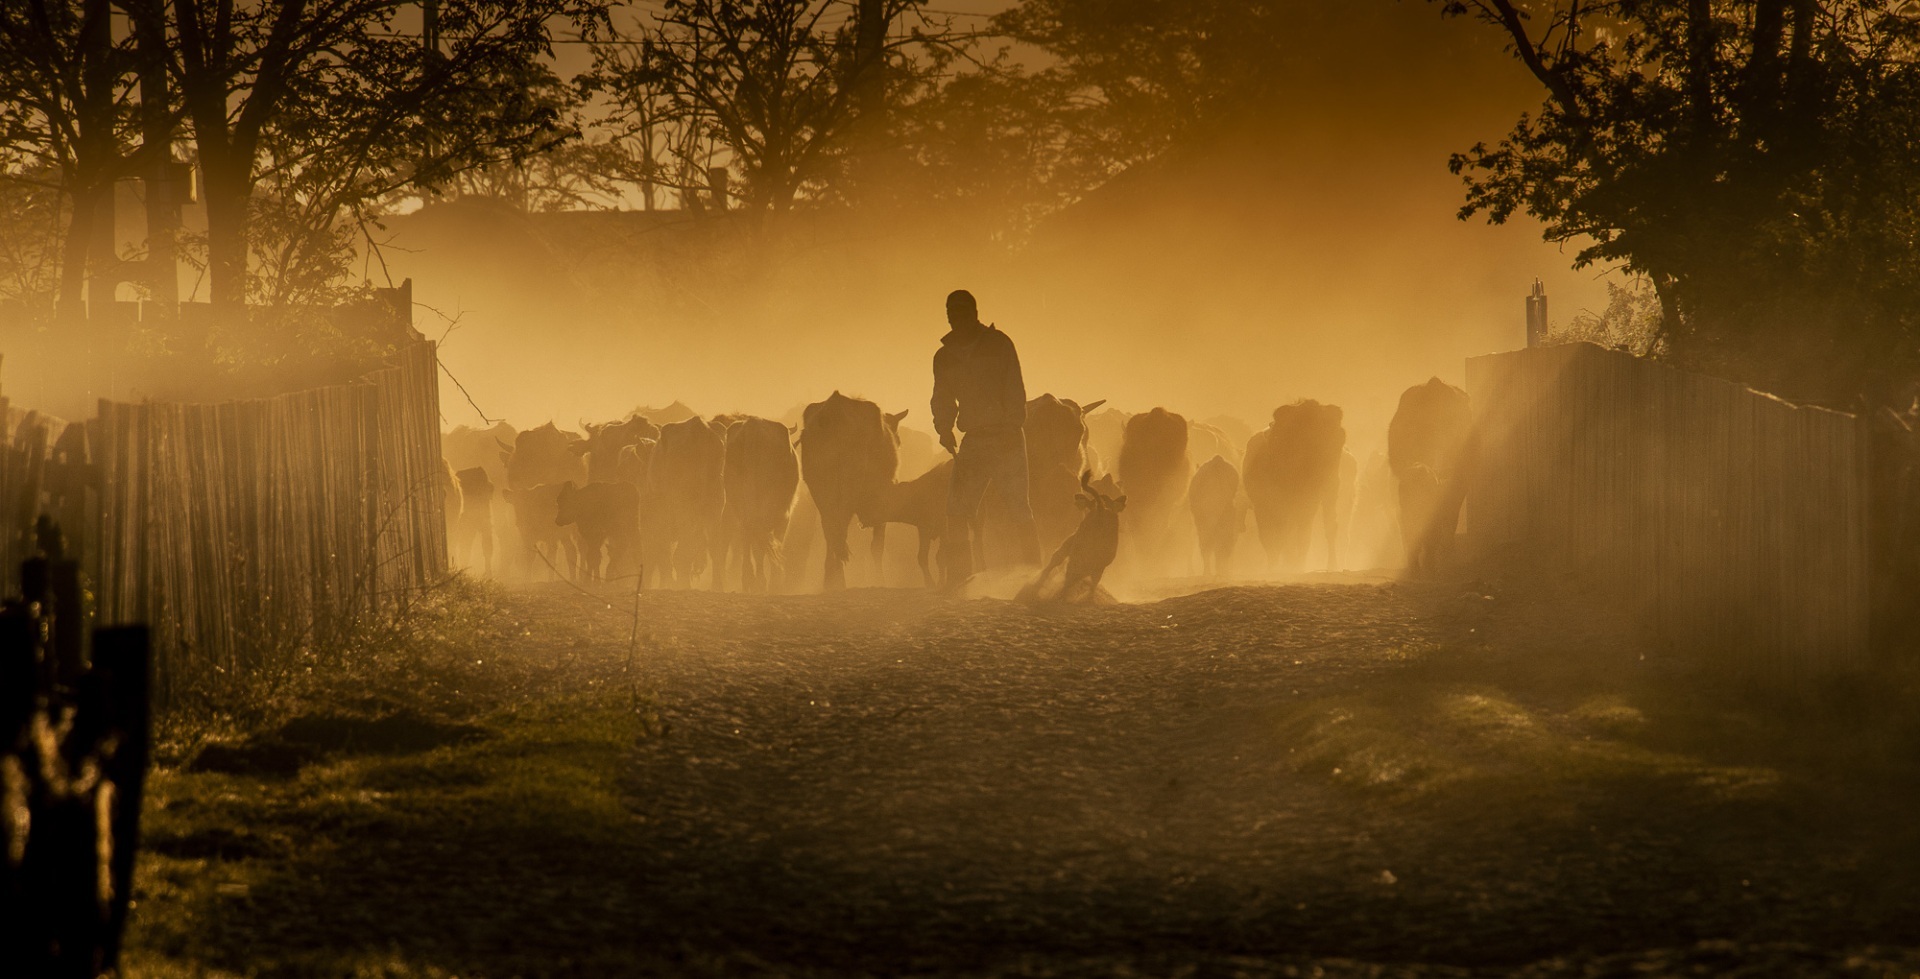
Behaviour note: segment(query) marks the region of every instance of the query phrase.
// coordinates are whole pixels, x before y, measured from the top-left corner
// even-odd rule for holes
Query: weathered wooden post
[[[0,606],[0,755],[9,759],[0,769],[6,798],[22,800],[25,805],[0,807],[0,963],[12,974],[89,979],[115,969],[130,900],[145,775],[150,755],[151,652],[144,626],[96,630],[91,665],[87,660],[77,564],[67,559],[57,525],[43,518],[35,529],[41,552],[22,564],[23,596]]]

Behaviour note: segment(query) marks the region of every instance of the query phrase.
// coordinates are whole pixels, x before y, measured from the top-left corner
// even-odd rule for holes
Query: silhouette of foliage
[[[1455,155],[1451,165],[1468,183],[1462,218],[1480,213],[1496,224],[1523,212],[1544,221],[1547,240],[1577,245],[1576,267],[1610,262],[1649,277],[1663,306],[1659,342],[1688,365],[1732,376],[1784,393],[1841,403],[1887,397],[1920,367],[1920,166],[1920,65],[1916,65],[1916,24],[1888,0],[1562,0],[1540,5],[1501,0],[1442,0],[1444,14],[1470,18],[1505,34],[1511,50],[1548,91],[1540,111],[1524,115],[1505,139]]]
[[[859,45],[860,4],[839,0],[666,0],[660,16],[627,35],[597,47],[595,68],[581,79],[584,91],[612,102],[607,122],[636,146],[648,195],[655,184],[679,189],[685,205],[728,207],[735,199],[752,211],[784,211],[809,194],[821,191],[828,176],[838,173],[856,128],[884,128],[882,120],[860,120],[862,114],[884,115],[888,91],[909,86],[957,42],[946,24],[920,15],[920,0],[883,0],[877,5],[884,27],[871,51]],[[710,176],[722,166],[739,185],[722,188]]]

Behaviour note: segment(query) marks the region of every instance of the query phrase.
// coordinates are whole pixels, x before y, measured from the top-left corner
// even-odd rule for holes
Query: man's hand
[[[957,455],[957,441],[953,432],[951,430],[940,433],[940,445],[953,455]]]

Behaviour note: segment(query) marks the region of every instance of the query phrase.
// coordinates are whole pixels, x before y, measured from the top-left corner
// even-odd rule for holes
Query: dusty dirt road
[[[289,864],[228,912],[294,946],[328,941],[281,918],[328,920],[341,892],[407,907],[359,915],[354,940],[457,975],[606,974],[607,970],[757,974],[1442,974],[1523,970],[1537,974],[1908,974],[1920,965],[1920,838],[1913,817],[1915,724],[1865,692],[1840,711],[1770,694],[1728,693],[1725,672],[1678,665],[1599,607],[1565,594],[1522,597],[1476,581],[1236,588],[1106,608],[1048,608],[881,590],[792,599],[654,592],[642,599],[639,649],[631,649],[632,596],[586,597],[558,586],[501,596],[505,662],[533,701],[587,684],[632,684],[649,704],[641,735],[606,760],[622,814],[595,836],[561,824],[436,836],[434,826],[493,824],[460,806],[501,806],[500,796],[450,796],[421,819],[323,830],[390,840],[401,869],[369,870],[354,846],[304,869],[298,847],[255,846],[248,858]],[[422,937],[485,888],[520,889],[507,931],[462,925],[454,938]],[[253,959],[177,941],[173,959],[292,974],[323,973],[315,959]],[[482,783],[534,749],[514,748],[463,768],[452,756],[429,769]],[[394,794],[411,783],[391,771],[352,775]],[[459,853],[495,847],[531,851],[532,863]],[[169,791],[182,798],[216,791],[181,775]]]

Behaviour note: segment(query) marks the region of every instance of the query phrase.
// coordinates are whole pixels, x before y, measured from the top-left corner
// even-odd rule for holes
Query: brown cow
[[[1346,440],[1341,408],[1308,399],[1274,409],[1271,425],[1251,438],[1247,446],[1244,481],[1260,537],[1270,565],[1277,564],[1289,571],[1303,571],[1316,515],[1321,520],[1326,538],[1329,569],[1337,566],[1341,464]]]
[[[1211,578],[1230,568],[1235,545],[1245,526],[1245,510],[1239,500],[1241,481],[1239,471],[1224,457],[1216,455],[1196,470],[1188,488],[1188,499],[1202,556],[1203,573]]]
[[[898,468],[897,424],[908,412],[886,416],[874,402],[846,397],[836,390],[827,400],[806,406],[800,438],[802,474],[820,517],[826,552],[824,587],[831,592],[845,587],[845,562],[851,558],[847,538],[850,523],[857,515],[863,526],[873,527],[876,566],[883,551],[885,523],[881,516],[881,504]]]
[[[1028,494],[1042,550],[1053,549],[1074,531],[1081,519],[1075,504],[1076,474],[1090,467],[1087,449],[1088,437],[1087,414],[1105,403],[1104,399],[1083,406],[1074,401],[1046,394],[1028,401],[1024,426],[1028,461]]]
[[[953,467],[953,459],[947,459],[912,481],[894,483],[885,493],[880,510],[883,522],[906,524],[915,527],[918,537],[917,560],[927,587],[938,587],[938,577],[930,564],[931,547],[944,536],[947,524],[948,493]]]
[[[1125,425],[1132,415],[1114,408],[1110,407],[1096,413],[1090,413],[1087,418],[1089,467],[1097,472],[1108,473],[1113,472],[1117,466],[1124,436]]]
[[[535,486],[585,481],[585,466],[573,446],[582,439],[575,433],[561,431],[549,421],[540,427],[518,433],[510,446],[502,442],[500,456],[504,465],[505,481],[508,488],[514,490],[529,489]]]
[[[1091,486],[1091,470],[1084,470],[1080,482],[1083,491],[1075,501],[1086,512],[1079,527],[1055,552],[1049,562],[1019,596],[1025,600],[1058,600],[1070,602],[1111,602],[1112,598],[1100,587],[1101,577],[1117,555],[1120,532],[1120,515],[1127,507],[1127,496],[1108,497]],[[1064,564],[1064,574],[1056,588],[1050,578]]]
[[[555,523],[560,526],[574,526],[578,532],[580,553],[579,576],[588,581],[605,580],[632,571],[634,558],[639,545],[639,503],[637,490],[630,484],[619,482],[593,482],[579,488],[570,483],[561,485],[556,498]]]
[[[1237,469],[1243,461],[1242,455],[1247,438],[1243,437],[1236,442],[1225,430],[1207,422],[1189,421],[1188,459],[1197,467],[1217,456],[1222,458]]]
[[[1472,414],[1467,392],[1435,378],[1404,391],[1388,429],[1388,464],[1399,486],[1400,520],[1408,567],[1418,571],[1434,570],[1448,560],[1465,494],[1464,471],[1471,455]]]
[[[556,578],[561,576],[578,577],[580,562],[576,531],[558,524],[558,499],[561,489],[570,483],[538,485],[523,489],[507,489],[503,495],[512,509],[522,545],[520,553],[523,575],[532,579],[536,567],[546,565]]]
[[[743,591],[763,593],[771,589],[781,568],[781,545],[786,535],[799,479],[798,463],[791,445],[791,433],[785,425],[764,418],[744,417],[730,424],[726,438],[724,472],[725,504],[724,523],[732,537],[732,549],[740,554]]]
[[[725,544],[721,531],[725,497],[724,479],[725,449],[723,440],[705,421],[696,417],[663,426],[649,468],[648,518],[644,548],[647,575],[680,587],[689,587],[710,562],[714,568],[714,586],[720,587]]]
[[[442,436],[442,454],[454,472],[475,467],[484,468],[492,485],[503,486],[506,482],[506,473],[501,454],[503,447],[511,448],[519,433],[505,421],[501,421],[486,429],[474,429],[464,425],[455,427]]]
[[[1118,480],[1132,501],[1124,521],[1130,541],[1131,567],[1137,572],[1165,572],[1173,549],[1174,517],[1193,470],[1187,455],[1188,427],[1185,417],[1158,407],[1127,419],[1119,455]]]
[[[588,424],[583,426],[587,437],[569,446],[572,452],[585,458],[587,480],[594,482],[617,481],[616,472],[623,449],[646,440],[657,440],[660,430],[645,417],[636,415],[625,420],[600,425]]]

